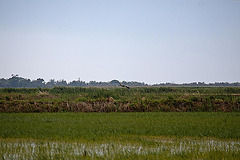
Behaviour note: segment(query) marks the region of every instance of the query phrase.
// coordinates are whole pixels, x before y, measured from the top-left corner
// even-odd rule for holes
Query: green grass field
[[[218,112],[192,112],[188,113],[184,112],[180,113],[172,112],[167,113],[159,112],[149,112],[145,113],[0,113],[0,159],[75,159],[79,158],[88,159],[219,159],[223,158],[228,159],[240,159],[240,113],[232,112],[228,113]]]
[[[3,138],[26,138],[49,139],[81,139],[88,140],[103,139],[107,137],[119,137],[128,135],[159,136],[178,136],[176,137],[188,136],[226,138],[240,138],[240,113],[203,113],[199,112],[193,113],[171,113],[151,112],[149,113],[62,113],[26,114],[22,113],[16,114],[0,114],[0,136]]]

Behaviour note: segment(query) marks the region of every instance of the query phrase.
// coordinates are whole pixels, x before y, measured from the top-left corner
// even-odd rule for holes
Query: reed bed
[[[93,88],[71,87],[57,87],[53,88],[6,88],[0,89],[0,112],[16,113],[23,112],[27,113],[36,112],[157,112],[219,112],[240,112],[240,88],[231,88],[191,87],[148,87],[132,88],[129,90],[125,88],[119,88],[115,87],[111,88]]]

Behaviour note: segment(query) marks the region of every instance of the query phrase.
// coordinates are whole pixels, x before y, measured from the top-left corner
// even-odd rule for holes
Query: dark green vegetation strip
[[[53,88],[6,88],[0,89],[0,112],[150,112],[154,111],[171,112],[186,112],[207,111],[236,112],[240,112],[240,88],[235,88],[187,87],[179,87],[175,88],[163,87],[151,87],[133,88],[129,90],[125,88],[93,88],[71,87],[57,87]]]
[[[154,111],[169,112],[184,112],[209,111],[214,112],[218,111],[225,112],[240,112],[240,88],[210,87],[148,87],[132,88],[129,90],[125,88],[94,88],[72,87],[55,87],[53,88],[4,88],[0,89],[0,112],[52,112],[150,112]]]
[[[240,113],[223,113],[219,112],[215,113],[203,113],[199,112],[191,113],[171,113],[152,112],[148,113],[16,113],[13,114],[5,113],[0,114],[0,137],[5,138],[23,138],[46,139],[71,139],[94,140],[101,140],[109,137],[122,138],[127,140],[132,136],[172,136],[183,137],[181,136],[201,137],[208,136],[206,137],[227,138],[240,138]]]

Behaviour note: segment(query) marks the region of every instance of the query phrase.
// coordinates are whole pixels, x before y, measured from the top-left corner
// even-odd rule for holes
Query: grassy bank
[[[68,112],[150,112],[154,111],[171,112],[194,112],[198,111],[203,112],[208,111],[235,112],[240,112],[240,88],[235,88],[195,87],[177,87],[173,88],[165,87],[151,87],[133,88],[129,90],[125,88],[92,88],[70,87],[56,87],[54,88],[34,88],[30,89],[24,88],[6,88],[0,89],[0,112]]]

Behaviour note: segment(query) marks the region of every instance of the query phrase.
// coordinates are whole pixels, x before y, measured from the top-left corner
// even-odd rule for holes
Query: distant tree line
[[[12,75],[12,77],[7,79],[1,78],[0,81],[0,87],[3,88],[37,88],[35,87],[49,88],[59,86],[79,87],[96,87],[117,86],[119,85],[119,81],[117,80],[113,80],[109,82],[102,82],[92,81],[88,82],[82,81],[80,79],[72,81],[68,83],[67,82],[66,80],[57,80],[51,79],[47,82],[45,82],[45,80],[41,78],[35,79],[37,80],[32,80],[25,78],[20,77],[17,75]],[[148,86],[147,84],[139,82],[135,82],[131,81],[131,82],[122,81],[121,83],[130,86]]]
[[[164,83],[156,84],[152,85],[152,86],[173,87],[178,87],[178,86],[186,87],[190,86],[188,87],[212,87],[210,86],[217,87],[240,87],[240,83],[238,82],[231,83],[227,82],[219,82],[211,83],[197,82],[193,82],[191,83],[185,83],[181,84],[171,83]]]
[[[82,81],[80,79],[72,81],[68,83],[67,82],[66,80],[57,80],[52,79],[47,82],[43,81],[45,80],[41,78],[35,79],[37,80],[32,80],[25,78],[20,77],[17,75],[12,75],[12,77],[7,79],[1,78],[0,81],[0,87],[3,88],[37,88],[35,87],[49,88],[59,86],[80,87],[105,87],[110,86],[114,87],[119,85],[119,81],[117,80],[113,80],[109,82],[102,82],[92,81],[88,82]],[[165,87],[184,86],[197,86],[195,87],[204,86],[224,86],[233,87],[240,86],[239,82],[232,83],[224,82],[219,82],[211,83],[207,84],[203,82],[183,83],[184,84],[167,83],[163,83],[151,85],[146,84],[142,82],[138,82],[132,81],[128,82],[126,81],[122,81],[121,83],[128,86],[132,87],[153,86]]]

